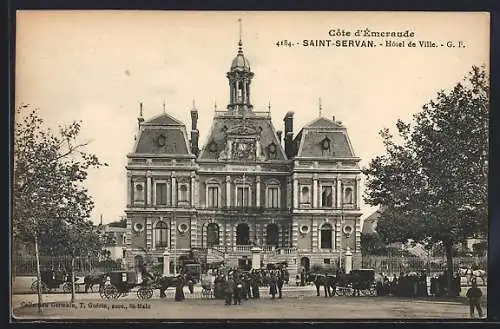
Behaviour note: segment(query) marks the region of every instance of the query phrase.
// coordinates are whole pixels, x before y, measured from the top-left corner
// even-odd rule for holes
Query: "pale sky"
[[[489,65],[489,15],[484,13],[252,12],[77,11],[21,11],[17,15],[16,104],[27,103],[37,108],[50,127],[69,123],[73,120],[83,120],[82,140],[92,140],[86,150],[96,154],[111,166],[91,171],[87,184],[96,205],[92,216],[95,222],[103,215],[104,223],[119,219],[124,213],[126,201],[126,154],[132,151],[140,101],[144,104],[145,120],[162,113],[165,99],[167,112],[183,122],[190,129],[190,112],[194,99],[199,112],[200,148],[208,134],[216,101],[219,111],[228,104],[229,90],[226,74],[236,53],[239,36],[238,18],[242,18],[244,51],[255,74],[252,84],[251,97],[255,110],[266,110],[270,101],[273,122],[277,130],[283,130],[283,118],[286,112],[295,111],[294,133],[318,116],[318,98],[322,98],[322,115],[329,118],[334,116],[346,126],[354,149],[364,168],[373,157],[385,152],[378,132],[385,127],[393,128],[398,118],[408,121],[425,103],[434,98],[438,90],[451,88],[475,65]],[[434,41],[439,45],[463,40],[467,48],[420,48],[389,48],[378,46],[374,48],[303,47],[302,39],[337,39],[376,40],[377,45],[391,38],[330,37],[329,30],[338,28],[353,32],[367,28],[373,31],[413,31],[416,37],[399,40]],[[275,43],[281,40],[293,41],[302,45],[293,47],[277,47]],[[377,208],[362,205],[363,219]]]

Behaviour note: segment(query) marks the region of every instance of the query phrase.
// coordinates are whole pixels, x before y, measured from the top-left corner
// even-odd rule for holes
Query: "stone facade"
[[[361,265],[360,240],[360,159],[356,157],[344,126],[334,118],[328,119],[321,116],[305,126],[294,136],[292,111],[284,117],[284,132],[275,130],[269,112],[256,112],[250,102],[250,88],[253,76],[248,59],[244,56],[240,40],[238,53],[227,75],[230,88],[230,100],[226,110],[216,112],[206,143],[202,148],[198,149],[197,109],[192,108],[190,137],[184,124],[166,113],[146,121],[142,117],[142,104],[134,152],[128,155],[127,176],[127,263],[132,264],[143,261],[160,262],[166,249],[174,262],[195,247],[212,260],[223,260],[234,265],[250,264],[252,257],[250,250],[254,244],[261,246],[263,263],[288,260],[290,270],[319,264],[336,263],[349,248],[353,255],[354,269]]]

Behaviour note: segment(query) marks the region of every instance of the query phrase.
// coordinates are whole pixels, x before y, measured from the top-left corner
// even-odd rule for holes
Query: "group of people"
[[[242,300],[255,299],[260,299],[260,293],[259,289],[264,281],[269,288],[269,294],[272,299],[278,298],[282,298],[282,289],[284,285],[287,271],[286,268],[280,268],[273,270],[253,270],[246,272],[236,269],[225,269],[218,270],[215,274],[214,284],[213,289],[215,298],[225,300],[225,305],[240,305]],[[212,289],[212,287],[204,285],[204,289]]]

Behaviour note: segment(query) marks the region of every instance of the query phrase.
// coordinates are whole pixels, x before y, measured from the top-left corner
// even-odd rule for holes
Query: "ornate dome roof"
[[[237,56],[233,59],[231,66],[231,70],[235,70],[235,69],[239,70],[243,70],[250,71],[250,64],[248,60],[244,55],[242,49],[242,43],[240,39],[239,44],[239,48]]]

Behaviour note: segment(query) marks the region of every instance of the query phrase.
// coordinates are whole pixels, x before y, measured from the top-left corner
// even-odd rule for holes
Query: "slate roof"
[[[199,156],[198,160],[217,160],[226,147],[228,135],[243,137],[247,134],[252,134],[255,130],[260,137],[260,143],[262,152],[267,161],[267,148],[273,143],[276,148],[276,158],[273,160],[286,160],[286,158],[283,147],[278,140],[275,129],[271,121],[270,117],[256,116],[248,116],[245,121],[240,117],[232,116],[218,116],[214,118],[209,134]]]
[[[338,123],[323,117],[319,117],[312,122],[303,127],[294,140],[298,149],[296,157],[325,158],[325,159],[344,158],[356,157],[353,150],[345,127]],[[326,148],[323,146],[324,144],[329,146]]]
[[[135,154],[160,154],[176,156],[177,155],[191,155],[188,145],[188,140],[186,128],[184,124],[167,113],[164,113],[143,123],[142,127],[137,139],[134,151]]]

